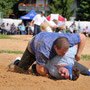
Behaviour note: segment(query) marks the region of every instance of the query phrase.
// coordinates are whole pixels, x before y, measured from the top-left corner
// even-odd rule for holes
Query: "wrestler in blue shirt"
[[[31,45],[31,50],[35,53],[36,59],[37,64],[41,65],[45,65],[47,60],[52,58],[56,55],[57,55],[53,47],[54,47],[53,44],[56,39],[60,37],[66,37],[67,38],[69,42],[69,46],[71,47],[75,45],[76,44],[80,43],[80,35],[78,34],[72,34],[68,33],[64,34],[60,33],[54,33],[50,32],[52,33],[42,32],[41,33],[37,35],[33,38],[30,47]]]

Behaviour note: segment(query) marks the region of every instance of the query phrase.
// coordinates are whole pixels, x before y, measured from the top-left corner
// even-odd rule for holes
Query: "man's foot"
[[[15,60],[8,65],[9,67],[9,69],[12,65],[16,65],[16,66],[20,63],[18,62],[22,59],[19,57],[18,56]]]
[[[36,68],[36,64],[33,64],[32,67],[32,72],[31,70],[32,74],[33,74],[37,76],[39,76],[39,74],[37,72]]]

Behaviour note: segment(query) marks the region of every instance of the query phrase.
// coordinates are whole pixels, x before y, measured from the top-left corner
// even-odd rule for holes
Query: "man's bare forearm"
[[[84,34],[80,34],[81,40],[79,44],[78,45],[78,49],[76,55],[76,60],[80,60],[81,53],[85,45],[86,39],[85,35]]]
[[[39,74],[43,76],[47,76],[48,74],[48,70],[44,68],[46,67],[43,65],[36,64],[36,69]]]

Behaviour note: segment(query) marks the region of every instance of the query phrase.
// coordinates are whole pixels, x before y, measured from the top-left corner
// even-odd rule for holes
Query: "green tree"
[[[90,0],[81,0],[80,5],[80,6],[77,11],[77,15],[76,20],[86,21],[90,21]]]
[[[50,10],[51,12],[49,13],[58,13],[62,15],[63,17],[67,18],[68,21],[70,18],[70,16],[72,16],[75,10],[74,8],[71,12],[71,10],[72,4],[74,0],[51,0],[53,1],[50,0],[51,5],[50,6]]]
[[[21,0],[18,0],[13,6],[12,8],[14,16],[14,18],[20,18],[20,16],[22,16],[26,14],[26,12],[24,11],[19,11],[18,5],[20,4],[18,3],[26,3]]]
[[[9,17],[9,16],[13,11],[12,7],[13,7],[14,4],[18,1],[20,0],[0,0],[0,11],[4,13],[4,17]]]

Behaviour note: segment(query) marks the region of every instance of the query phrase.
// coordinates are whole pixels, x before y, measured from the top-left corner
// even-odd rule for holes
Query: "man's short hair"
[[[41,11],[42,14],[45,14],[45,11]]]
[[[65,37],[60,37],[56,39],[54,43],[55,46],[56,44],[57,49],[62,49],[60,48],[67,49],[69,48],[69,42],[67,38]]]
[[[72,80],[74,81],[78,79],[80,74],[80,70],[76,67],[78,66],[73,66],[72,69],[72,73],[73,77]]]

